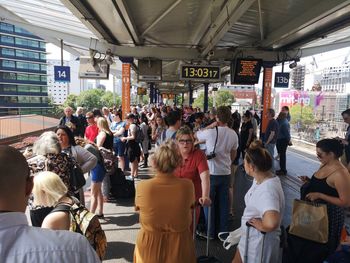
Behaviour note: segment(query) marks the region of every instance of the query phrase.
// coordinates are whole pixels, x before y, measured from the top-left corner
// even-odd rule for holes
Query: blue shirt
[[[112,132],[118,131],[119,129],[124,128],[124,130],[126,126],[126,122],[122,121],[118,122],[119,123],[115,122],[112,122],[111,126],[110,128]],[[121,141],[120,138],[124,136],[125,136],[125,131],[124,134],[123,134],[117,137],[115,135],[114,138],[113,142],[116,143],[120,142]]]
[[[291,139],[290,132],[290,127],[289,123],[287,119],[278,119],[279,129],[277,139],[287,139],[289,141]]]

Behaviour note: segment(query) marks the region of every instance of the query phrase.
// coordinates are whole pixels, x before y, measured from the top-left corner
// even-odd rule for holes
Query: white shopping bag
[[[223,247],[227,250],[229,250],[231,246],[237,245],[239,243],[241,235],[241,228],[239,228],[231,232],[221,232],[218,234],[218,238],[222,241],[223,241]],[[229,234],[228,236],[226,235]]]

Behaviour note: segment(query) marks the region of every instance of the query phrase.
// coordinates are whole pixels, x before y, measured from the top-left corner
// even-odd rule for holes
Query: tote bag
[[[289,233],[296,236],[309,240],[324,244],[328,242],[328,236],[329,230],[327,208],[326,204],[322,204],[311,202],[299,200],[295,199],[293,203],[292,222],[289,229]]]

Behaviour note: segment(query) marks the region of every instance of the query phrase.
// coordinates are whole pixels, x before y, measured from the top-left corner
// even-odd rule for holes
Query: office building
[[[48,107],[47,78],[46,49],[46,44],[44,40],[34,35],[22,28],[9,24],[0,22],[0,115],[19,114],[42,114]]]

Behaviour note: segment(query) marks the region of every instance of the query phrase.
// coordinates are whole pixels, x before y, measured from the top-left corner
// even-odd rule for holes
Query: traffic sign
[[[54,78],[56,82],[70,82],[70,67],[68,66],[54,66]]]
[[[289,78],[290,74],[288,73],[280,72],[276,72],[275,74],[275,78],[274,87],[287,88],[288,88],[289,84]]]

